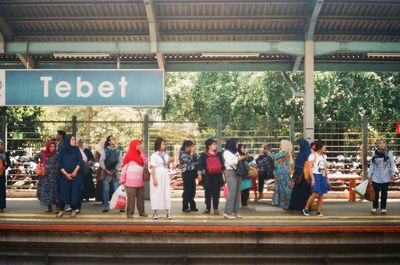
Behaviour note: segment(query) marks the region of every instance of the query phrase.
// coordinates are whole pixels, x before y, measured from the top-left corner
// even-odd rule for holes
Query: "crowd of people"
[[[294,143],[298,150],[297,157],[293,159],[294,150],[291,141],[282,140],[278,151],[274,153],[271,144],[264,144],[259,155],[255,158],[247,153],[246,146],[233,137],[225,142],[224,150],[218,151],[217,140],[207,139],[204,144],[204,151],[198,153],[194,142],[188,139],[183,142],[179,155],[179,165],[183,180],[182,209],[184,213],[199,211],[195,200],[197,184],[204,188],[205,198],[205,208],[202,214],[212,214],[219,215],[220,194],[223,186],[226,200],[222,215],[226,219],[242,218],[239,209],[249,207],[250,192],[254,191],[254,201],[264,199],[264,190],[266,181],[274,179],[274,191],[271,204],[286,211],[297,211],[309,217],[311,207],[316,205],[316,215],[323,217],[322,211],[324,196],[329,190],[328,171],[329,169],[324,141],[319,140],[310,144],[304,139],[299,139]],[[85,145],[84,141],[59,130],[55,138],[48,141],[43,149],[33,158],[44,169],[38,185],[37,194],[40,204],[47,207],[47,213],[55,213],[59,219],[68,211],[73,219],[81,210],[83,201],[95,197],[103,203],[103,213],[109,212],[111,195],[120,185],[124,186],[127,199],[125,212],[128,218],[133,218],[136,207],[140,217],[148,217],[145,208],[145,181],[150,181],[150,199],[153,219],[159,219],[159,214],[164,211],[167,219],[172,219],[171,208],[171,191],[169,174],[170,158],[166,152],[166,141],[162,138],[156,138],[152,155],[148,158],[141,141],[137,139],[132,140],[125,155],[117,145],[116,137],[111,135],[100,141],[93,154]],[[376,195],[371,214],[376,214],[379,208],[379,194],[381,194],[380,210],[382,214],[386,214],[388,184],[397,172],[392,152],[387,149],[386,142],[381,139],[372,157],[368,176],[373,185]],[[5,183],[5,170],[10,164],[9,154],[4,151],[4,144],[0,139],[0,208],[1,212],[6,208]],[[93,179],[92,164],[99,162],[95,187]]]

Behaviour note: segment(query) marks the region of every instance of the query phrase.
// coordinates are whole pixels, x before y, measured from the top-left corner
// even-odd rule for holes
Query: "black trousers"
[[[246,189],[241,191],[241,201],[242,207],[248,206],[249,197],[250,193],[250,188]]]
[[[211,210],[211,202],[212,200],[213,208],[214,210],[218,210],[219,204],[221,187],[221,183],[219,182],[218,178],[214,177],[210,177],[210,180],[208,181],[208,185],[204,187],[205,191],[205,200],[206,208],[207,210]]]
[[[261,174],[260,175],[258,181],[258,191],[259,193],[263,193],[265,182],[265,181],[269,179],[273,179],[274,177],[273,175],[269,175],[265,173]]]
[[[380,208],[382,209],[386,209],[387,203],[387,199],[388,189],[389,183],[380,183],[372,182],[374,188],[375,194],[375,199],[373,202],[373,208],[379,208],[379,196],[381,192],[381,201]]]
[[[195,170],[191,171],[187,171],[183,173],[183,182],[182,207],[183,210],[195,210],[196,208],[196,204],[194,198],[196,194],[196,182],[197,172],[198,171]]]

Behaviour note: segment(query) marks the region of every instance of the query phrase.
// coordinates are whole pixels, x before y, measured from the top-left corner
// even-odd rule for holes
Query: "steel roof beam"
[[[149,32],[151,44],[151,52],[156,54],[157,58],[157,62],[159,66],[160,69],[165,69],[165,64],[164,55],[160,52],[158,50],[158,43],[160,39],[158,24],[157,18],[155,12],[153,2],[152,0],[144,0],[144,2],[147,18],[149,25]]]
[[[280,42],[266,41],[190,41],[169,42],[158,42],[158,48],[157,52],[166,53],[233,53],[272,53],[304,56],[304,41],[284,41]],[[5,53],[10,54],[20,53],[27,54],[48,54],[60,52],[105,53],[152,53],[150,42],[71,42],[62,42],[21,41],[17,42],[5,42]],[[315,41],[314,56],[338,53],[355,53],[378,52],[400,52],[400,42],[382,42],[360,41],[341,42],[319,41]]]
[[[313,40],[316,26],[319,14],[321,10],[324,0],[311,0],[314,1],[312,10],[311,15],[308,19],[306,28],[305,29],[305,40]],[[293,68],[292,71],[293,72],[297,71],[299,66],[302,59],[300,56],[297,56],[294,62]]]

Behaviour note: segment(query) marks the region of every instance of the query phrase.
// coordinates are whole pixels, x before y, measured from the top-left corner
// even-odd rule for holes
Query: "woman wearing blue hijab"
[[[295,147],[299,148],[299,152],[295,160],[295,169],[293,177],[295,184],[292,191],[292,195],[289,207],[290,210],[294,210],[301,211],[303,210],[307,202],[307,200],[311,194],[311,188],[309,184],[306,180],[304,176],[304,166],[307,161],[309,156],[310,156],[311,152],[310,144],[304,139],[298,139],[295,143]]]
[[[83,186],[82,178],[81,174],[79,170],[82,164],[82,156],[80,151],[76,144],[76,140],[75,136],[67,135],[64,141],[64,145],[62,149],[59,154],[58,161],[58,166],[61,173],[59,191],[60,189],[60,203],[61,209],[57,216],[58,218],[62,217],[64,213],[64,209],[66,204],[70,204],[71,208],[72,208],[71,217],[76,217],[76,211],[79,207],[81,199],[81,194]]]

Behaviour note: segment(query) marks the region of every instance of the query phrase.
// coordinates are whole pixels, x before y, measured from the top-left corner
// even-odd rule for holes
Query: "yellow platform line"
[[[305,216],[298,214],[300,215],[290,215],[286,216],[278,215],[269,215],[265,216],[259,215],[244,215],[243,218],[246,219],[292,219],[296,220],[301,219],[321,219],[321,217],[313,216]],[[374,220],[379,219],[399,219],[400,222],[400,216],[396,215],[388,215],[384,216],[380,215],[373,216],[369,215],[361,216],[331,216],[327,215],[322,218],[337,219],[370,219]],[[29,217],[50,218],[54,218],[56,214],[27,214],[19,213],[21,214],[13,213],[4,213],[0,215],[0,220],[6,217],[17,217],[24,218]],[[173,215],[173,218],[194,220],[195,219],[219,219],[223,217],[220,215]],[[79,214],[78,217],[81,218],[98,218],[97,220],[109,219],[118,218],[126,218],[124,214],[115,215],[97,214]],[[135,218],[145,220],[146,218],[135,216]],[[65,217],[69,215],[69,213],[65,213]]]
[[[207,223],[205,224],[220,223],[225,223],[229,224],[242,223],[244,224],[249,223],[262,223],[262,220],[254,220],[242,219],[228,220],[221,218],[210,221],[212,220],[186,220],[174,219],[170,220],[164,219],[154,220],[150,218],[146,219],[141,218],[125,219],[107,219],[103,220],[93,219],[71,218],[68,216],[61,218],[46,219],[32,218],[21,219],[15,218],[5,218],[0,220],[0,225],[4,225],[9,224],[6,222],[21,223],[29,222],[36,223],[49,223],[49,221],[52,223],[92,223],[100,225],[106,223],[150,223],[155,225],[158,223],[164,224],[165,222],[173,224],[185,223],[196,224]],[[378,222],[381,223],[400,223],[400,220],[376,220],[376,222],[373,222],[369,220],[345,220],[347,221],[339,220],[335,221],[327,219],[323,217],[319,217],[318,222],[314,219],[304,219],[294,220],[280,219],[264,221],[269,224],[272,223],[304,223],[310,224],[312,220],[312,224],[329,223],[335,223],[348,224],[357,223],[372,224]]]

